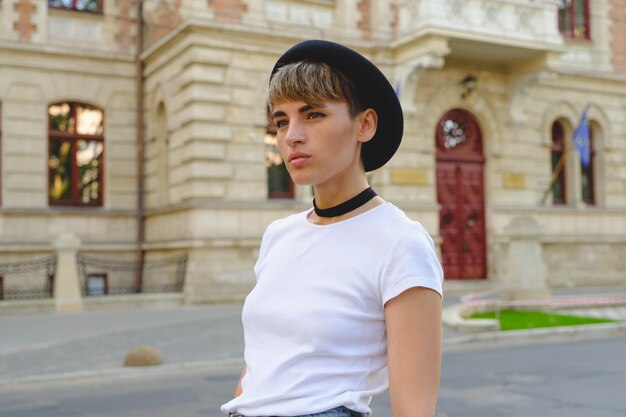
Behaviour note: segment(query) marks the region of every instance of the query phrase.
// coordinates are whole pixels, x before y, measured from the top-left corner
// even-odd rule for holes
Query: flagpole
[[[567,146],[563,146],[563,151],[558,162],[556,166],[552,172],[551,180],[542,197],[541,202],[542,205],[545,205],[548,195],[553,185],[560,174],[563,168],[565,162],[565,158],[567,153]]]
[[[579,122],[573,134],[572,140],[572,144],[575,149],[577,149],[581,156],[581,162],[584,167],[588,165],[590,156],[589,141],[589,125],[587,113],[591,104],[587,101],[583,107],[583,111]],[[540,204],[544,205],[548,195],[553,186],[554,183],[562,171],[568,146],[564,142],[563,151],[555,169],[553,170],[550,182],[541,199]]]

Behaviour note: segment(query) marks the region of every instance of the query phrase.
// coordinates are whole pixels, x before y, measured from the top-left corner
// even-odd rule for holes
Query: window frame
[[[54,141],[60,141],[65,140],[71,143],[70,153],[72,157],[70,162],[71,172],[70,183],[71,197],[69,201],[52,199],[50,195],[50,181],[51,169],[48,165],[48,202],[49,206],[60,207],[102,207],[104,204],[104,192],[105,188],[104,169],[105,154],[104,125],[106,117],[104,109],[84,102],[72,101],[61,101],[48,104],[48,164],[50,159],[51,143]],[[78,184],[79,176],[79,168],[76,162],[76,148],[78,140],[95,141],[102,143],[102,152],[99,157],[98,172],[100,183],[99,197],[97,201],[87,203],[83,203],[80,199]],[[50,119],[49,108],[53,105],[68,104],[70,107],[70,119],[76,120],[77,114],[77,108],[82,105],[94,107],[102,112],[103,134],[90,135],[66,132],[53,130],[50,125]]]
[[[48,8],[56,10],[65,10],[82,13],[88,13],[96,15],[100,15],[104,14],[104,0],[98,0],[98,8],[95,10],[81,10],[76,7],[78,0],[72,0],[72,7],[56,6],[51,4],[50,0],[48,0]]]
[[[551,130],[551,146],[550,150],[551,172],[551,180],[554,173],[555,166],[554,163],[554,158],[555,154],[559,156],[557,160],[557,166],[559,160],[563,157],[562,167],[559,174],[550,185],[553,205],[567,205],[567,148],[565,130],[562,122],[555,120],[552,125]],[[558,182],[562,191],[562,198],[555,198],[555,186]],[[555,129],[558,125],[561,135],[555,135]]]
[[[591,22],[590,4],[589,0],[572,0],[568,6],[565,2],[568,0],[562,0],[563,7],[559,7],[557,14],[557,23],[561,35],[569,39],[576,40],[591,40],[591,27],[590,20]],[[577,1],[582,1],[584,17],[584,35],[577,34],[576,20],[577,20]],[[565,28],[562,21],[562,13],[565,13],[569,18],[569,27]]]

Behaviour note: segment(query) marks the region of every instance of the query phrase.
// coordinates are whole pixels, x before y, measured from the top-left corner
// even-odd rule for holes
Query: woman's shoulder
[[[301,212],[295,213],[284,217],[273,220],[266,228],[265,234],[279,232],[283,230],[287,230],[292,229],[298,225],[301,225],[306,219],[307,214],[309,210]]]
[[[433,246],[433,241],[429,233],[419,221],[411,218],[401,209],[391,203],[386,203],[385,210],[381,210],[376,220],[372,225],[374,234],[387,246],[391,249],[406,246]]]
[[[395,233],[412,230],[415,231],[426,232],[426,231],[419,221],[411,218],[401,209],[390,202],[385,202],[383,210],[379,211],[376,220],[378,227],[386,229]]]

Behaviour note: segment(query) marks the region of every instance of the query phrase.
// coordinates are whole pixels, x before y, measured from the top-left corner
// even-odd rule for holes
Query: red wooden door
[[[479,127],[472,115],[462,109],[455,109],[446,113],[441,119],[436,131],[437,149],[437,193],[440,206],[440,235],[442,239],[442,260],[445,277],[449,279],[482,278],[486,277],[486,246],[485,231],[483,169],[482,142]]]

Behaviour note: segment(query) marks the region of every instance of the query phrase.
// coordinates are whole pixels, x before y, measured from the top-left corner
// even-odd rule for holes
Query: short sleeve
[[[443,296],[443,272],[439,261],[437,257],[435,247],[432,239],[421,225],[416,223],[405,231],[392,248],[383,267],[380,285],[383,305],[388,301],[410,288],[417,287],[423,287],[431,289]]]
[[[268,251],[269,246],[271,245],[272,237],[272,226],[277,222],[275,221],[269,224],[262,237],[257,260],[254,266],[255,280],[258,281],[258,277],[262,264],[266,258]]]

